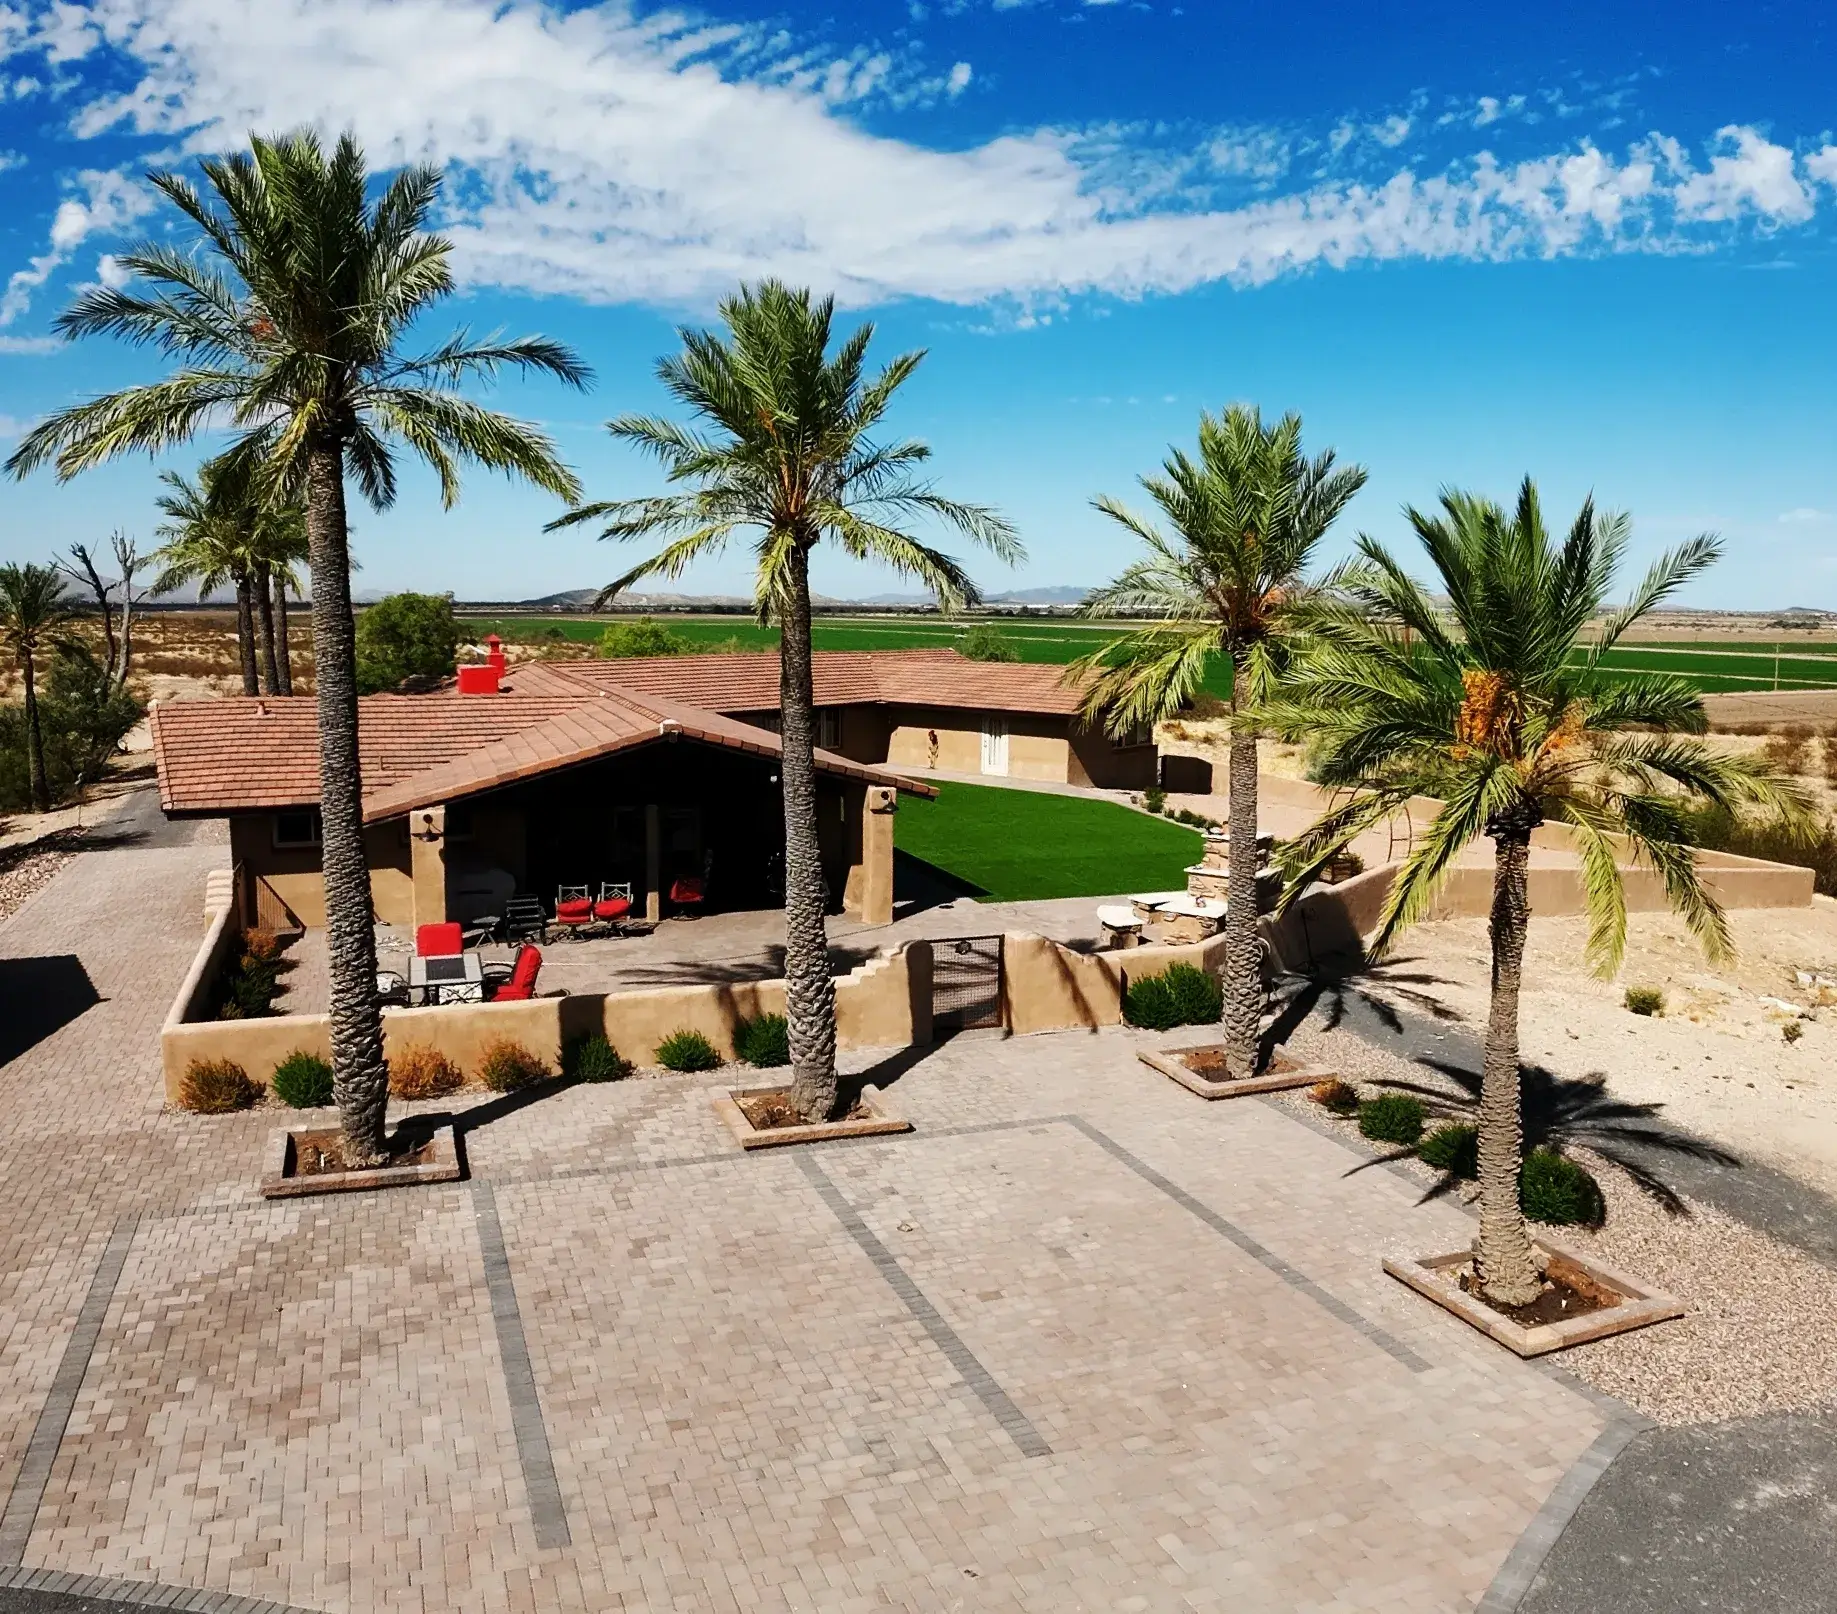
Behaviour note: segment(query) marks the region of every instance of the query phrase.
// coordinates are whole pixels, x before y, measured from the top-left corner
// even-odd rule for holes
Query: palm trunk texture
[[[256,574],[254,585],[261,641],[263,693],[276,694],[281,693],[276,661],[275,625],[269,576],[265,568]]]
[[[1256,891],[1258,814],[1257,751],[1255,737],[1233,734],[1230,742],[1228,814],[1229,842],[1223,981],[1225,1044],[1228,1075],[1236,1079],[1256,1075],[1263,1000]]]
[[[278,688],[280,694],[289,696],[293,694],[289,637],[289,620],[287,598],[287,586],[284,578],[277,576],[274,580],[274,602]]]
[[[47,813],[52,805],[45,767],[43,745],[36,691],[34,658],[31,649],[26,647],[21,658],[29,791],[34,810]]]
[[[1527,887],[1528,829],[1495,834],[1496,858],[1490,928],[1493,961],[1490,1005],[1484,1051],[1478,1134],[1479,1228],[1475,1243],[1475,1272],[1482,1294],[1499,1304],[1520,1305],[1535,1300],[1542,1286],[1519,1198],[1522,1140],[1518,1021],[1522,963],[1529,922]]]
[[[384,1156],[388,1083],[376,982],[376,957],[371,885],[364,847],[359,766],[354,621],[351,608],[342,448],[321,444],[310,451],[307,513],[313,602],[312,616],[320,758],[323,875],[330,970],[330,1026],[335,1099],[341,1114],[345,1155],[349,1164],[373,1163]]]
[[[835,990],[828,963],[825,917],[827,898],[817,826],[810,606],[806,549],[799,547],[790,562],[789,596],[781,616],[781,768],[785,841],[786,1003],[792,1071],[790,1105],[804,1123],[830,1120],[837,1101]]]
[[[236,580],[236,592],[238,627],[238,644],[244,696],[253,696],[259,693],[251,582],[246,574]]]

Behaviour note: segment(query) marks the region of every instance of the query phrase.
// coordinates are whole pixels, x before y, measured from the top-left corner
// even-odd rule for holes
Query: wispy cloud
[[[1778,518],[1780,523],[1799,525],[1829,523],[1833,518],[1830,513],[1813,507],[1801,506],[1783,512]]]
[[[1313,269],[1396,259],[1487,259],[1696,246],[1748,229],[1798,226],[1814,215],[1821,184],[1837,185],[1837,147],[1803,157],[1744,125],[1721,130],[1706,152],[1658,134],[1612,148],[1580,138],[1507,161],[1484,149],[1425,157],[1417,142],[1438,122],[1422,101],[1328,134],[1262,130],[1207,131],[1182,146],[1161,131],[1036,128],[949,152],[865,132],[853,115],[863,106],[961,95],[974,79],[968,62],[929,75],[903,57],[862,49],[823,56],[771,31],[637,12],[621,0],[560,12],[527,0],[319,0],[310,7],[237,0],[95,0],[85,13],[61,4],[33,13],[39,55],[66,63],[94,57],[93,92],[72,96],[77,137],[139,135],[149,150],[215,151],[239,144],[249,128],[355,127],[378,163],[434,159],[454,168],[449,225],[470,282],[592,299],[701,305],[742,276],[771,273],[831,288],[853,305],[915,295],[964,305],[1009,301],[1038,309],[1086,292],[1128,297],[1223,281],[1246,286]],[[85,237],[110,235],[135,216],[125,191],[96,191],[60,207],[50,252],[16,274],[5,296],[20,306]],[[1473,104],[1466,118],[1483,130],[1507,117],[1517,97]]]
[[[59,267],[67,263],[80,245],[92,235],[119,230],[146,212],[152,204],[144,188],[119,174],[87,169],[76,176],[77,196],[68,197],[57,206],[50,228],[47,250],[31,259],[26,268],[13,272],[0,295],[0,330],[11,325],[29,306],[33,295]]]

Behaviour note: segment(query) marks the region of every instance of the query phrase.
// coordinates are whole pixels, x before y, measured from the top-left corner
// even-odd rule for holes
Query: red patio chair
[[[627,916],[633,908],[633,893],[631,884],[602,883],[599,899],[593,905],[593,918],[600,922],[615,922]]]
[[[555,922],[565,934],[578,934],[587,926],[594,922],[594,905],[588,886],[559,886],[555,909]]]
[[[669,900],[673,905],[689,914],[699,913],[706,899],[706,883],[702,878],[682,877],[672,882],[669,892]]]
[[[533,998],[543,955],[537,947],[525,945],[519,949],[507,976],[497,981],[490,993],[490,1002],[529,1000]],[[488,968],[487,979],[488,985],[502,966]]]
[[[416,934],[416,954],[422,958],[460,955],[463,950],[463,931],[460,922],[453,922],[419,925]]]

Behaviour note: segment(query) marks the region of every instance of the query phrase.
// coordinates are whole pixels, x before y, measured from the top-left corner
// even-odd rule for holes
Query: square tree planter
[[[327,1129],[278,1130],[270,1134],[259,1192],[266,1198],[298,1197],[459,1180],[463,1173],[452,1128],[444,1126],[401,1163],[357,1170],[301,1172],[303,1155]]]
[[[750,1151],[816,1141],[909,1132],[913,1124],[893,1111],[876,1086],[864,1086],[855,1114],[842,1120],[810,1125],[799,1124],[756,1128],[743,1105],[748,1101],[773,1098],[789,1092],[784,1085],[734,1090],[713,1100],[713,1108],[743,1149]]]
[[[1385,1258],[1383,1269],[1523,1358],[1537,1356],[1681,1316],[1687,1309],[1681,1300],[1551,1239],[1539,1237],[1532,1244],[1539,1266],[1549,1278],[1596,1298],[1597,1308],[1563,1320],[1527,1323],[1514,1320],[1458,1286],[1457,1270],[1472,1261],[1472,1250],[1417,1258]]]
[[[1138,1051],[1139,1060],[1196,1094],[1209,1100],[1252,1095],[1311,1085],[1330,1078],[1334,1073],[1322,1066],[1299,1063],[1278,1053],[1262,1076],[1235,1080],[1224,1078],[1223,1045],[1207,1044],[1194,1047]]]

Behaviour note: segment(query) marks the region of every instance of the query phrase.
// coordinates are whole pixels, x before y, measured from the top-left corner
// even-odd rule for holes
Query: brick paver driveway
[[[84,855],[0,934],[0,961],[74,954],[100,999],[0,1070],[0,1562],[335,1610],[776,1609],[1460,1610],[1473,1608],[1558,1481],[1603,1429],[1607,1414],[1557,1376],[1516,1362],[1381,1276],[1382,1252],[1458,1246],[1470,1224],[1382,1171],[1346,1177],[1343,1149],[1257,1100],[1207,1106],[1137,1064],[1131,1033],[951,1043],[904,1069],[894,1092],[919,1129],[908,1137],[743,1158],[708,1110],[709,1078],[642,1080],[491,1103],[471,1118],[468,1184],[268,1206],[251,1191],[272,1113],[204,1120],[159,1112],[156,1029],[196,940],[202,880],[220,848]]]

